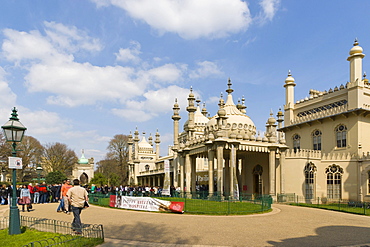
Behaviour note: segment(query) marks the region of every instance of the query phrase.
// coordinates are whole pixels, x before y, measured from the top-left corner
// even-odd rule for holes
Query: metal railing
[[[204,214],[217,214],[221,215],[240,214],[254,213],[266,211],[271,209],[271,205],[273,201],[271,196],[267,195],[246,194],[242,193],[238,196],[231,196],[226,194],[220,195],[220,193],[210,193],[207,191],[199,191],[195,192],[184,192],[178,193],[174,192],[171,196],[163,196],[160,194],[155,194],[150,192],[120,193],[97,193],[89,194],[89,203],[102,206],[109,206],[110,202],[110,195],[114,195],[118,196],[121,195],[125,196],[146,197],[144,196],[152,197],[156,197],[164,200],[184,202],[185,206],[183,211],[187,213]]]
[[[65,235],[60,236],[43,240],[35,241],[23,246],[50,246],[57,245],[73,241],[86,241],[86,239],[99,239],[101,243],[104,242],[104,236],[103,225],[87,224],[83,224],[82,233],[81,235],[74,235],[71,223],[63,221],[58,220],[25,216],[21,215],[21,226],[23,226],[34,229],[39,231],[57,233]],[[0,229],[6,229],[9,225],[9,217],[3,217],[0,221]],[[70,243],[66,246],[71,246]]]
[[[325,209],[345,212],[358,214],[365,215],[370,215],[370,202],[355,201],[351,200],[337,199],[332,199],[325,197],[305,198],[304,196],[300,196],[293,194],[278,194],[277,199],[277,203],[288,203],[294,205],[302,206],[306,206]]]

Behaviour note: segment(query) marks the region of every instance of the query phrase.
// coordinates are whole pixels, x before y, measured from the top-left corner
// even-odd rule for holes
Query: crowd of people
[[[135,186],[124,185],[114,186],[110,186],[106,185],[102,186],[95,186],[93,183],[88,189],[89,193],[90,193],[113,194],[123,196],[162,196],[163,187],[159,186],[148,186],[150,185],[142,186],[141,185]],[[170,194],[171,196],[175,196],[179,194],[181,192],[180,187],[174,188],[176,187],[172,186],[170,188]]]

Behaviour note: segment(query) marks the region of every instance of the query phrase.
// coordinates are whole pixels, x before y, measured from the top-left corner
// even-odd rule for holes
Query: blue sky
[[[328,90],[349,81],[349,65],[346,60],[354,39],[358,39],[366,54],[370,47],[370,22],[368,13],[370,1],[320,0],[305,1],[287,0],[186,0],[182,1],[168,0],[81,0],[37,1],[3,1],[0,8],[0,115],[5,123],[10,116],[12,107],[16,106],[19,110],[19,118],[28,129],[26,134],[37,138],[42,144],[56,142],[65,143],[80,156],[83,148],[87,157],[94,157],[96,161],[104,158],[109,140],[116,134],[128,134],[138,126],[139,131],[154,135],[157,129],[161,135],[161,155],[166,155],[168,146],[172,143],[172,108],[176,97],[179,101],[182,119],[181,126],[186,118],[186,100],[191,85],[196,95],[205,103],[210,116],[216,115],[218,100],[221,92],[225,93],[228,77],[232,80],[234,101],[244,96],[246,100],[247,113],[261,132],[265,131],[265,124],[271,110],[275,113],[285,104],[284,81],[290,69],[296,81],[295,101],[307,97],[309,89]],[[365,56],[363,66],[364,71],[370,71],[370,60]]]

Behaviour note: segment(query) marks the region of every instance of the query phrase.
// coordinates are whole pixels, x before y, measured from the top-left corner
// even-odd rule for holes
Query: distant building
[[[319,197],[328,200],[348,199],[353,200],[370,201],[370,84],[362,69],[363,50],[356,40],[347,60],[350,62],[349,82],[324,91],[310,90],[309,96],[296,102],[294,96],[295,81],[290,72],[285,80],[286,100],[283,113],[280,109],[275,118],[271,112],[267,120],[264,133],[257,133],[255,124],[246,113],[244,101],[234,104],[232,84],[228,81],[226,103],[221,95],[218,106],[220,110],[210,118],[204,104],[200,110],[200,100],[196,100],[191,88],[186,109],[188,116],[181,133],[179,129],[180,109],[176,99],[173,109],[173,125],[174,141],[168,156],[159,158],[159,132],[156,133],[155,148],[149,136],[149,142],[143,137],[140,142],[138,130],[129,135],[129,149],[130,181],[134,184],[163,185],[164,173],[163,161],[170,160],[171,184],[176,187],[180,187],[182,191],[193,192],[202,186],[211,193],[234,196],[241,192],[257,194],[268,194],[275,198],[281,195],[292,194],[303,197],[308,201],[315,200]]]
[[[76,164],[73,169],[72,174],[72,178],[77,178],[80,180],[80,184],[84,185],[90,182],[91,178],[93,178],[94,174],[94,158],[87,159],[84,155],[84,150],[82,150],[82,153],[81,157]]]

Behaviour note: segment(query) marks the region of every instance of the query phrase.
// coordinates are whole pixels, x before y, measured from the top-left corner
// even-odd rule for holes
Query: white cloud
[[[225,37],[231,34],[240,32],[246,30],[250,24],[252,20],[248,6],[246,2],[239,0],[189,0],[185,1],[169,0],[131,0],[121,1],[113,0],[100,2],[102,1],[93,0],[98,7],[107,6],[110,4],[124,9],[129,15],[135,19],[141,20],[146,23],[161,34],[167,32],[177,33],[181,37],[186,39],[209,38],[218,38]]]
[[[198,67],[196,70],[192,71],[189,73],[189,77],[192,79],[203,78],[221,75],[223,75],[223,73],[216,63],[208,61],[202,61],[204,62],[199,62],[197,63]]]
[[[15,105],[17,96],[15,94],[11,89],[8,84],[8,83],[5,79],[6,73],[4,69],[0,66],[0,105],[3,110],[7,109],[8,111]],[[7,113],[6,110],[5,113]]]
[[[140,62],[141,60],[139,56],[141,53],[140,48],[141,50],[141,46],[139,42],[135,41],[132,41],[130,42],[131,46],[132,47],[124,49],[122,48],[118,51],[120,52],[116,54],[116,59],[117,61],[128,62],[132,62],[136,64]]]
[[[263,13],[262,18],[262,20],[267,20],[271,21],[275,15],[277,11],[280,4],[280,0],[260,0],[260,5],[262,8]]]

